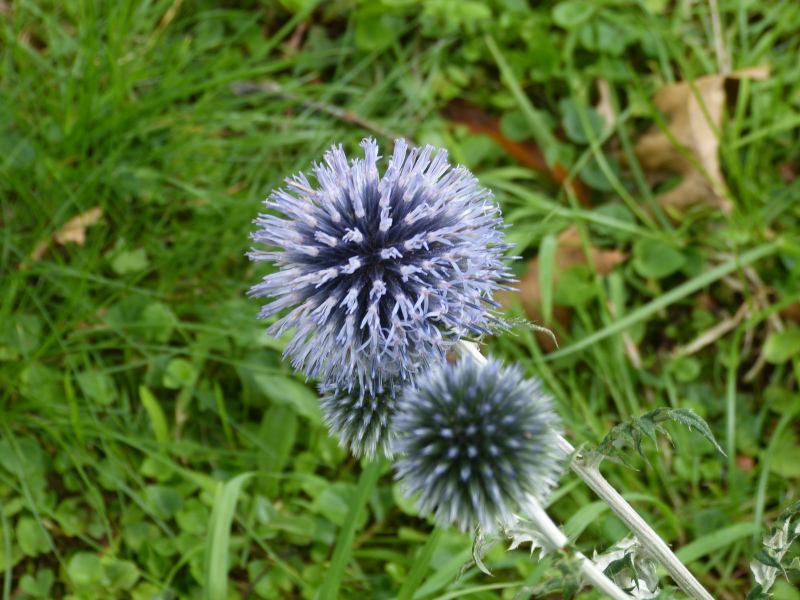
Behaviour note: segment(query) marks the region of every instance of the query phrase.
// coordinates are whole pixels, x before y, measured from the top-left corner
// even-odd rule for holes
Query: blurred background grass
[[[473,569],[454,582],[473,540],[450,530],[439,536],[400,495],[385,464],[374,489],[357,487],[362,466],[330,439],[320,419],[314,388],[281,362],[282,341],[268,338],[244,292],[267,272],[244,259],[260,202],[287,176],[310,167],[334,141],[356,156],[358,140],[372,134],[388,155],[394,135],[444,148],[494,190],[525,260],[516,263],[519,277],[531,276],[541,318],[560,335],[561,349],[548,355],[530,331],[490,341],[487,349],[543,378],[556,397],[573,442],[595,444],[618,422],[660,406],[689,407],[706,418],[729,457],[724,459],[694,433],[671,428],[676,446],[661,443],[635,471],[608,464],[604,473],[683,556],[716,598],[743,598],[750,587],[748,566],[761,530],[797,496],[800,467],[798,298],[800,294],[798,167],[800,112],[800,5],[791,0],[695,2],[466,0],[94,1],[56,2],[0,1],[0,197],[2,236],[0,267],[0,562],[4,598],[308,598],[333,593],[324,578],[343,527],[355,540],[337,560],[343,598],[511,598],[542,578],[549,563],[497,547],[486,558],[494,579]],[[659,205],[659,196],[680,184],[680,176],[655,180],[633,145],[652,126],[708,177],[702,157],[679,141],[652,98],[666,84],[767,64],[770,76],[731,87],[716,132],[725,187],[685,212]],[[575,477],[567,474],[549,509],[585,551],[607,547],[628,533]],[[578,258],[559,264],[559,236],[572,226]],[[347,515],[359,489],[369,495],[365,513]],[[714,100],[693,87],[705,112]],[[777,597],[800,598],[783,582]],[[699,337],[708,344],[686,350]]]

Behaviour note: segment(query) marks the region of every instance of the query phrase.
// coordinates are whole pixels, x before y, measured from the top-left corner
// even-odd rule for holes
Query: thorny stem
[[[553,522],[535,498],[530,497],[526,510],[526,514],[538,531],[554,548],[564,548],[567,544],[568,538]],[[576,555],[580,561],[581,570],[584,577],[607,596],[615,600],[632,600],[630,596],[623,591],[588,558],[579,551]]]
[[[661,538],[635,511],[601,474],[597,465],[578,455],[573,458],[570,467],[611,509],[628,527],[635,535],[649,556],[658,561],[686,594],[698,600],[715,600],[675,555]],[[559,448],[566,457],[574,453],[576,449],[560,435],[558,439]]]
[[[638,539],[649,556],[658,561],[686,594],[697,600],[714,600],[707,590],[703,587],[654,530],[647,524],[602,475],[599,470],[599,461],[590,461],[578,454],[570,462],[570,467],[611,509],[628,527]],[[468,355],[479,364],[486,364],[486,358],[480,353],[475,344],[461,340],[458,344],[460,353]],[[559,434],[558,439],[558,448],[566,458],[575,453],[575,448]]]

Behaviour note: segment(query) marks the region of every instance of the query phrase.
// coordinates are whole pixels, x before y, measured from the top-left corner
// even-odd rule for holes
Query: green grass
[[[0,567],[3,598],[377,598],[511,598],[552,571],[526,554],[495,547],[485,559],[494,579],[473,568],[454,581],[472,546],[471,536],[435,531],[400,494],[388,468],[360,464],[329,438],[318,411],[315,389],[280,359],[284,341],[267,338],[245,291],[267,272],[244,258],[260,203],[288,175],[309,167],[335,141],[353,155],[362,136],[376,135],[386,156],[392,132],[447,148],[496,193],[526,260],[543,244],[544,267],[551,270],[553,237],[577,224],[585,247],[620,250],[630,257],[607,276],[574,269],[565,285],[541,290],[550,316],[553,303],[573,305],[569,328],[545,320],[565,339],[558,351],[545,355],[529,331],[492,340],[488,350],[542,378],[555,396],[573,442],[595,444],[620,420],[662,406],[692,408],[707,420],[729,457],[718,456],[696,433],[669,427],[676,446],[662,445],[637,472],[608,464],[603,472],[672,545],[692,559],[691,568],[715,597],[743,598],[751,586],[747,566],[757,546],[755,538],[796,496],[800,477],[798,357],[780,352],[798,326],[780,315],[800,291],[800,138],[800,68],[797,64],[800,10],[794,1],[719,2],[725,43],[735,69],[769,64],[769,80],[741,82],[719,133],[722,168],[735,209],[729,219],[698,210],[673,223],[661,212],[631,146],[651,123],[667,126],[650,101],[659,85],[717,72],[709,3],[593,2],[592,15],[581,21],[579,3],[424,1],[420,3],[285,2],[296,14],[276,2],[76,1],[0,2],[0,276]],[[505,135],[546,145],[546,156],[590,184],[592,207],[583,207],[540,175],[518,166],[493,142],[447,123],[438,110],[453,97],[463,98],[502,118]],[[568,474],[549,509],[558,523],[570,523],[584,552],[607,547],[627,533],[610,511],[588,512],[595,498]],[[738,310],[745,301],[754,307],[737,327],[689,357],[672,353]],[[617,123],[602,135],[593,129],[594,79],[608,79]],[[81,243],[57,244],[52,237],[67,221],[96,207],[103,212]],[[662,264],[647,249],[679,254],[682,266],[663,276],[646,276]],[[766,341],[782,327],[791,333],[772,338],[765,367],[748,377]],[[280,83],[281,89],[238,93],[241,83]],[[639,369],[627,357],[623,334],[629,335],[642,357]],[[629,172],[618,169],[623,154],[632,164]]]

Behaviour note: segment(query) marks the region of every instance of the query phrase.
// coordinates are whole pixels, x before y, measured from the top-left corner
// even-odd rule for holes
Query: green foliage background
[[[636,168],[624,173],[609,143],[630,156],[630,141],[653,122],[665,124],[649,100],[660,85],[718,72],[709,2],[464,0],[94,1],[0,1],[0,456],[0,566],[3,599],[42,598],[440,598],[510,598],[543,578],[549,563],[497,546],[485,560],[494,579],[473,569],[454,582],[473,540],[452,531],[437,532],[402,498],[385,462],[363,469],[325,432],[313,387],[280,361],[283,341],[268,338],[244,292],[267,272],[244,259],[259,202],[289,174],[308,168],[335,141],[353,155],[362,136],[375,135],[387,155],[393,133],[446,148],[497,193],[519,251],[531,258],[568,225],[577,225],[585,245],[623,251],[632,258],[604,277],[576,268],[542,296],[575,309],[562,349],[544,356],[530,331],[490,341],[489,350],[545,379],[575,440],[597,445],[614,424],[658,407],[691,408],[708,421],[728,459],[694,433],[671,428],[676,446],[650,451],[639,472],[606,464],[606,475],[680,554],[716,598],[743,598],[751,587],[747,566],[761,530],[796,498],[800,473],[799,328],[778,311],[800,299],[800,184],[797,180],[800,118],[800,6],[792,0],[718,1],[723,40],[736,68],[770,64],[772,76],[764,82],[743,81],[720,134],[722,165],[735,209],[730,218],[695,210],[676,224],[639,206],[653,206],[653,193]],[[498,116],[509,140],[533,140],[592,188],[593,209],[582,207],[539,175],[516,165],[493,141],[447,123],[439,110],[451,99],[463,98]],[[576,478],[567,474],[548,509],[587,552],[606,547],[628,533]],[[744,322],[697,353],[678,357],[673,352],[733,314],[747,301],[755,307]],[[104,215],[81,243],[54,244],[52,236],[69,220],[99,205]],[[594,109],[596,77],[608,80],[619,121],[609,132]],[[625,354],[623,333],[639,348],[643,367],[636,369]],[[800,598],[789,585],[779,581],[778,598]],[[744,378],[762,354],[766,363],[753,379]],[[336,540],[354,540],[334,554]]]

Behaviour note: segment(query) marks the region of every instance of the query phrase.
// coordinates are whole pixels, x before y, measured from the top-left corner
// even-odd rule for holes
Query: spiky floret
[[[451,168],[444,149],[432,156],[433,147],[413,148],[409,154],[405,140],[397,140],[385,175],[378,177],[378,145],[370,138],[361,142],[366,158],[348,163],[341,146],[334,146],[313,169],[319,188],[313,186],[302,172],[286,180],[289,189],[275,190],[264,204],[287,219],[263,213],[254,221],[260,228],[250,236],[257,242],[283,249],[278,251],[253,251],[247,254],[253,261],[270,261],[281,268],[250,289],[249,296],[277,298],[262,308],[259,318],[268,318],[287,308],[293,309],[267,329],[277,337],[292,328],[296,329],[285,351],[295,368],[325,383],[352,390],[354,386],[376,397],[390,380],[404,382],[420,369],[442,361],[448,349],[465,333],[489,333],[487,326],[494,319],[492,293],[512,281],[501,254],[511,246],[504,244],[502,217],[490,191],[480,187],[466,167]]]
[[[444,526],[456,523],[462,531],[477,524],[487,529],[511,523],[515,511],[524,510],[530,494],[539,501],[543,501],[557,481],[562,469],[556,444],[560,421],[555,412],[551,398],[543,392],[538,379],[525,379],[518,366],[502,368],[500,361],[490,359],[483,367],[474,363],[468,358],[463,358],[456,364],[444,364],[421,376],[414,387],[406,387],[393,422],[398,438],[394,450],[403,456],[395,462],[396,474],[408,496],[420,493],[417,505],[422,514],[434,513],[437,522]]]
[[[372,460],[378,452],[388,458],[392,458],[391,446],[396,436],[391,421],[396,410],[396,400],[393,389],[388,389],[374,396],[368,393],[363,395],[357,388],[349,392],[343,389],[337,390],[335,385],[321,385],[319,390],[322,397],[320,401],[325,423],[332,434],[339,439],[341,447],[348,447],[357,458],[363,455]]]

